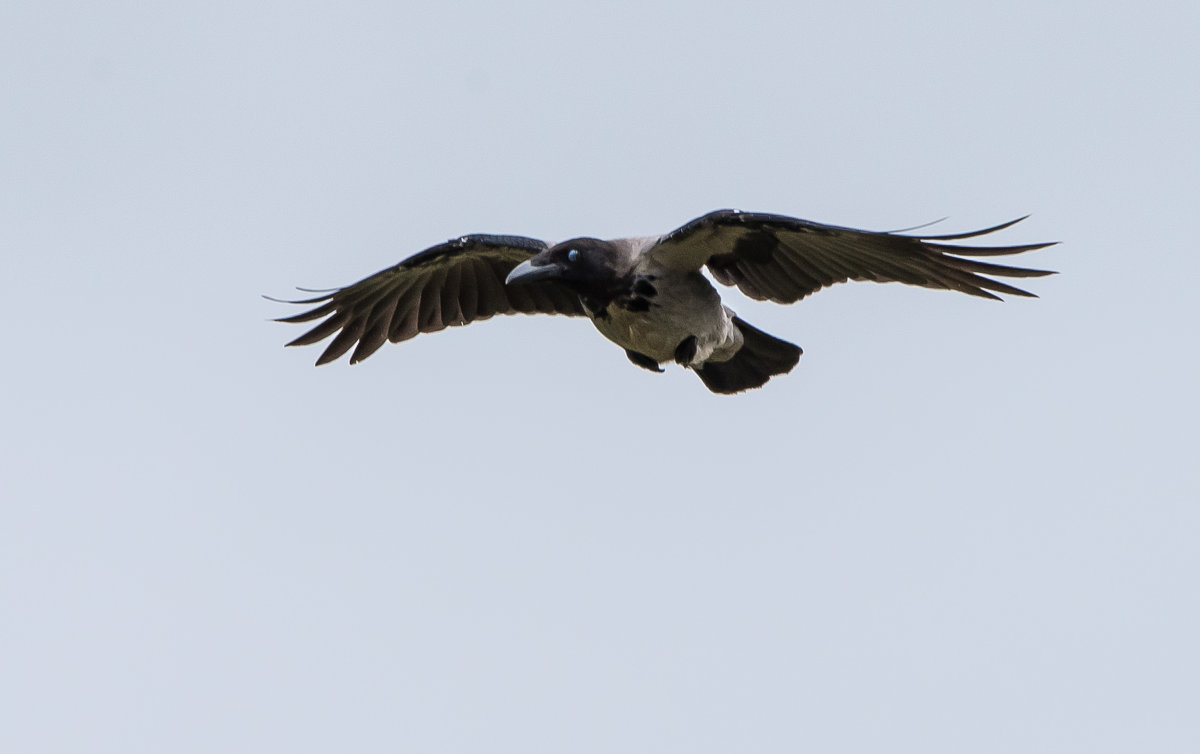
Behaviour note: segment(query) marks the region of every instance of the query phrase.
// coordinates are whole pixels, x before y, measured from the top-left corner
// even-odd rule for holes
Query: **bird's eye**
[[[580,255],[579,251],[573,248],[568,251],[567,256],[567,260],[572,263],[577,262]]]

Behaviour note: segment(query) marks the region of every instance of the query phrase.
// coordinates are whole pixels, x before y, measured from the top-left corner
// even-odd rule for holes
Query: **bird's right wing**
[[[706,265],[718,282],[736,287],[751,298],[789,304],[830,285],[851,280],[890,282],[961,291],[976,296],[997,299],[995,292],[1024,296],[1034,295],[993,277],[1037,277],[1054,273],[981,261],[971,258],[1019,254],[1053,245],[1044,243],[1004,246],[974,246],[951,243],[989,234],[1014,225],[1017,220],[981,230],[947,235],[906,234],[868,231],[828,225],[775,214],[721,210],[702,216],[668,234],[646,253],[670,269],[696,270]]]
[[[503,281],[514,267],[547,248],[544,241],[518,236],[476,234],[464,236],[430,248],[354,284],[312,298],[284,303],[316,305],[308,311],[276,320],[294,324],[327,318],[287,345],[310,345],[338,333],[317,360],[318,365],[334,361],[354,346],[351,364],[367,358],[387,341],[398,342],[426,333],[489,318],[496,314],[541,313],[580,316],[585,314],[577,295],[555,283],[507,288]]]

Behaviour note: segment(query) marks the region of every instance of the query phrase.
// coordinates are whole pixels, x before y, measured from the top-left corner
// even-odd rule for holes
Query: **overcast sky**
[[[64,2],[11,0],[0,6],[0,303],[7,332],[0,403],[0,750],[8,753],[468,752],[1200,752],[1200,473],[1197,469],[1200,132],[1196,3],[758,3]],[[789,308],[727,296],[746,320],[806,349],[794,372],[742,397],[714,396],[683,369],[652,376],[579,319],[506,317],[384,348],[364,364],[312,367],[319,349],[282,349],[301,329],[268,321],[295,311],[259,297],[349,283],[448,237],[479,231],[554,239],[659,234],[718,207],[736,207],[884,231],[947,217],[937,232],[965,231],[1033,213],[996,242],[1063,242],[1020,260],[1062,274],[1026,282],[1042,298],[1001,303],[895,285],[842,285]]]

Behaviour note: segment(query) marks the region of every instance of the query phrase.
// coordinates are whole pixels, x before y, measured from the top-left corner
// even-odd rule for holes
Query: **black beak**
[[[561,271],[555,263],[545,262],[536,265],[534,258],[523,262],[514,268],[508,275],[505,281],[505,285],[524,284],[543,280],[558,279],[561,275]]]

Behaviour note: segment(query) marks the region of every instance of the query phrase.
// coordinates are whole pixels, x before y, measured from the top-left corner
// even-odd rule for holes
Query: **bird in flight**
[[[798,362],[802,348],[753,328],[726,306],[703,270],[720,284],[734,286],[750,298],[790,304],[822,288],[850,280],[900,283],[955,291],[1000,300],[996,294],[1034,295],[995,278],[1037,277],[1054,273],[981,261],[975,258],[1012,255],[1053,245],[1045,243],[1005,246],[967,246],[956,243],[1006,229],[1023,218],[981,230],[947,235],[874,232],[828,225],[780,215],[726,209],[705,214],[664,235],[603,240],[584,236],[555,244],[520,236],[475,234],[463,236],[432,247],[356,283],[303,300],[285,302],[312,306],[305,312],[276,320],[295,324],[325,319],[287,346],[314,344],[337,333],[315,363],[333,362],[352,348],[351,364],[367,358],[382,345],[504,314],[537,313],[587,317],[601,334],[622,348],[633,364],[658,373],[671,361],[695,372],[710,391],[729,395],[761,386],[772,377],[789,372]]]

